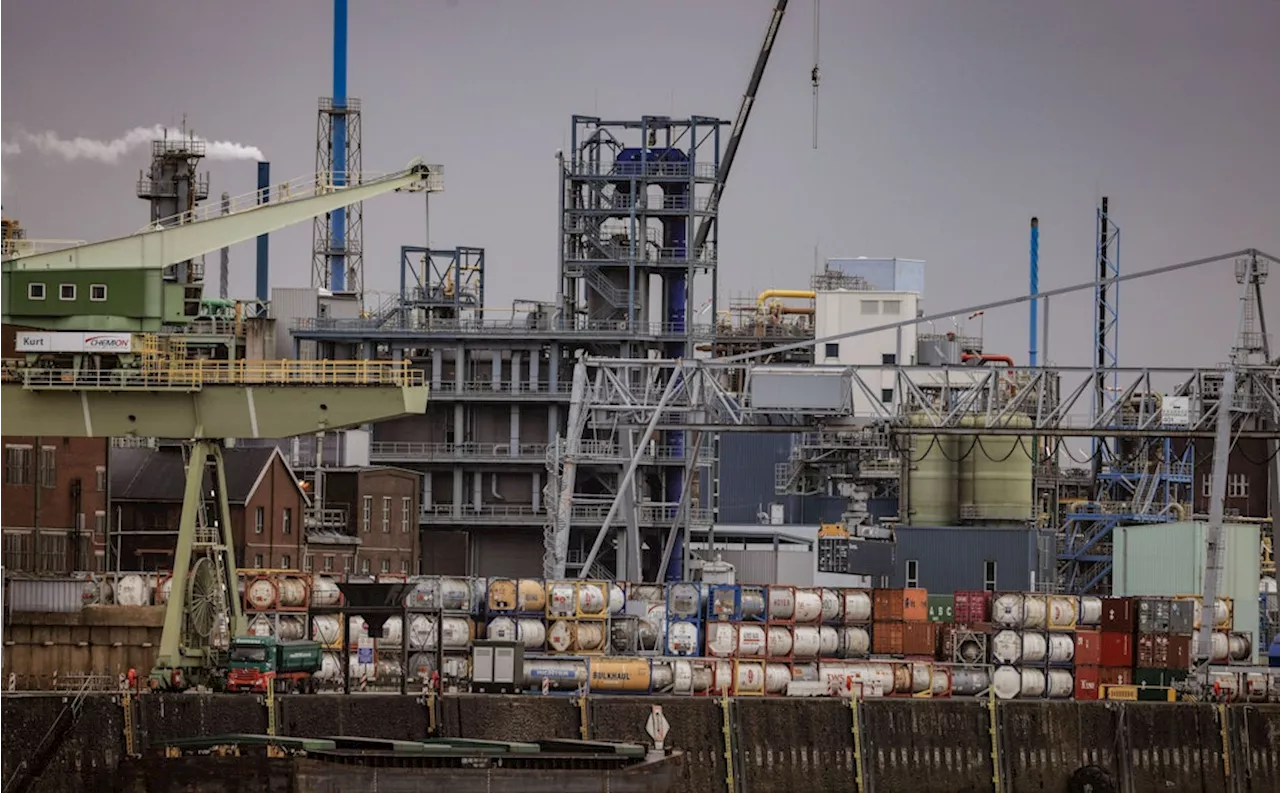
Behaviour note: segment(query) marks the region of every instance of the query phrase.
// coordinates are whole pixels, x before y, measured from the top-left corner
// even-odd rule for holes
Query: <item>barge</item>
[[[311,738],[240,734],[174,740],[121,763],[113,793],[270,793],[284,789],[296,793],[409,793],[447,790],[451,793],[582,793],[606,790],[616,793],[670,793],[680,777],[684,756],[679,750],[655,751],[638,744],[571,740],[515,742],[454,738],[418,740],[394,740],[344,736]]]

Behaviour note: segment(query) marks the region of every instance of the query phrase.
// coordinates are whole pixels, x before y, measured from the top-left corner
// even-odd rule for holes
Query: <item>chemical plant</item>
[[[5,791],[108,789],[101,768],[118,767],[133,791],[185,773],[214,777],[221,756],[272,758],[314,791],[386,784],[467,784],[481,768],[512,774],[497,789],[530,789],[516,767],[563,775],[553,789],[684,790],[896,790],[908,783],[907,752],[940,778],[957,772],[972,789],[1158,790],[1195,780],[1230,793],[1262,790],[1280,756],[1259,734],[1280,725],[1280,648],[1273,518],[1280,503],[1280,360],[1270,346],[1262,288],[1277,257],[1252,248],[1134,273],[1120,268],[1120,216],[1103,197],[1096,208],[1095,256],[1072,287],[1039,289],[1039,219],[1027,226],[1028,291],[969,307],[945,307],[927,291],[928,262],[905,258],[831,257],[803,283],[777,283],[750,300],[722,303],[733,270],[720,272],[719,210],[788,2],[777,2],[737,117],[571,117],[557,172],[559,278],[541,298],[490,305],[485,280],[505,272],[476,239],[448,248],[400,244],[397,294],[379,298],[364,287],[363,203],[397,192],[428,202],[444,189],[443,167],[416,160],[385,174],[363,170],[361,101],[346,92],[346,0],[334,0],[334,91],[319,101],[315,177],[274,185],[265,161],[252,192],[211,202],[204,141],[186,131],[154,141],[135,193],[150,209],[141,232],[96,243],[32,240],[17,220],[4,219],[4,428],[6,521],[4,669],[8,692],[70,691],[44,714],[38,695],[6,699],[4,715],[37,725],[21,756],[6,751]],[[1223,365],[1156,370],[1119,360],[1120,284],[1222,263],[1234,267],[1240,332]],[[1050,366],[1049,309],[1055,297],[1091,293],[1094,346],[1088,367]],[[270,233],[312,221],[311,283],[283,284],[271,273]],[[1003,308],[1029,309],[1029,354],[988,346],[976,317]],[[1092,700],[1157,702],[1196,739],[1161,733],[1160,717],[1095,715]],[[228,295],[229,246],[256,240],[254,295]],[[1036,760],[1066,723],[1082,733],[1085,718],[1113,743]],[[114,725],[109,739],[77,733],[87,709]],[[794,726],[776,761],[766,726],[775,718]],[[794,754],[810,752],[832,777],[805,779]],[[204,257],[219,251],[221,292],[213,298]]]

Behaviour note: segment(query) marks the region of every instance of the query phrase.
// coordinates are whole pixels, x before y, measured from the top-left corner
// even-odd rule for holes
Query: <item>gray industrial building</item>
[[[889,587],[922,587],[932,592],[953,592],[958,590],[1021,591],[1033,590],[1040,557],[1039,535],[1035,529],[1013,526],[986,527],[980,526],[950,527],[898,526],[895,530],[896,550]],[[1046,549],[1052,553],[1051,543]]]

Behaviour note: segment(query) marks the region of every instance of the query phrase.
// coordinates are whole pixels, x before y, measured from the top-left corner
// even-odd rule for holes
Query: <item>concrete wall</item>
[[[164,607],[87,606],[72,613],[14,612],[5,616],[2,674],[5,681],[12,673],[22,689],[41,689],[53,687],[55,674],[87,673],[118,675],[130,669],[150,669],[154,664],[161,637],[164,613]],[[6,726],[5,738],[10,734]]]
[[[1071,779],[1087,766],[1110,782],[1112,790],[1153,793],[1177,790],[1235,793],[1271,792],[1280,770],[1280,706],[1137,703],[1040,702],[1001,702],[996,712],[999,740],[998,773],[1003,793],[1088,789]],[[977,792],[994,790],[989,707],[982,701],[873,700],[859,704],[855,731],[854,709],[845,701],[739,698],[730,702],[730,742],[736,791],[756,793],[841,793],[845,791]],[[726,790],[724,706],[715,698],[592,696],[584,706],[569,697],[449,696],[435,702],[434,713],[421,696],[287,696],[277,700],[280,733],[317,736],[341,734],[404,739],[437,736],[521,740],[557,737],[647,742],[643,727],[653,705],[661,705],[671,728],[667,743],[687,752],[679,792],[710,793]],[[265,732],[267,721],[261,698],[248,696],[149,695],[134,703],[139,748],[182,736]],[[100,790],[123,753],[123,711],[116,696],[90,697],[82,719],[32,793],[86,793]],[[63,705],[62,696],[17,695],[3,697],[5,775],[33,750]]]

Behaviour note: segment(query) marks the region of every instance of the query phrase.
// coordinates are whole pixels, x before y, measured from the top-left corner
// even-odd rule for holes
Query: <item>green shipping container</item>
[[[1133,678],[1134,684],[1140,687],[1146,687],[1167,688],[1172,686],[1176,683],[1186,679],[1189,675],[1189,671],[1173,669],[1135,669]]]
[[[950,623],[954,622],[954,595],[948,594],[930,594],[927,599],[928,621],[935,622]]]

